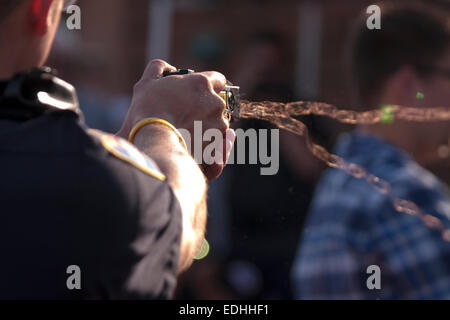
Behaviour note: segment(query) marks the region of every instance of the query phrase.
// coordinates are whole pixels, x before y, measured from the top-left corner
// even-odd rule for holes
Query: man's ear
[[[386,92],[390,99],[392,101],[397,104],[401,104],[405,106],[416,107],[416,95],[419,90],[420,92],[420,82],[416,73],[412,67],[408,66],[403,66],[387,81],[386,88]]]
[[[51,6],[54,0],[31,0],[29,10],[29,20],[31,29],[34,34],[38,36],[43,36],[47,34],[49,25],[48,26],[49,21],[48,17]]]

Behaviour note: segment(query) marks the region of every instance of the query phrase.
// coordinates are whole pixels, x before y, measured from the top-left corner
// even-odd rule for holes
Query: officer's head
[[[42,66],[47,58],[58,26],[64,4],[64,0],[1,0],[0,13],[0,78],[8,78],[16,73],[28,70],[34,67]]]

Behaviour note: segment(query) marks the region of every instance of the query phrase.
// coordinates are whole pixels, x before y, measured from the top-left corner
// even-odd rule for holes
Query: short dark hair
[[[407,65],[413,67],[420,76],[427,77],[427,71],[420,66],[432,64],[444,55],[449,46],[450,40],[446,16],[442,16],[428,7],[416,6],[392,6],[380,5],[381,9],[381,29],[369,30],[366,25],[366,20],[360,25],[353,42],[352,51],[352,71],[359,98],[365,103],[373,103],[373,98],[382,88],[384,82],[401,67]]]

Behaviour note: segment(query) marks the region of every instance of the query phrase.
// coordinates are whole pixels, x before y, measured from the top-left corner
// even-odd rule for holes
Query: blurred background
[[[308,100],[322,101],[351,109],[349,72],[344,63],[348,36],[355,17],[362,15],[373,1],[356,0],[153,0],[79,0],[82,16],[82,30],[68,30],[63,19],[49,64],[59,70],[59,75],[77,87],[82,108],[89,126],[111,132],[117,131],[127,111],[134,83],[138,81],[148,61],[154,58],[160,58],[179,68],[190,68],[198,71],[215,70],[222,72],[234,85],[239,85],[244,99],[281,101]],[[227,167],[222,178],[211,185],[209,197],[210,210],[207,236],[210,246],[205,257],[194,263],[193,267],[181,277],[176,298],[205,299],[288,299],[292,297],[290,282],[290,270],[306,213],[317,181],[324,169],[323,165],[309,154],[302,138],[283,132],[280,135],[280,172],[274,176],[259,176],[259,165],[235,165]],[[338,133],[349,128],[326,119],[311,117],[304,119],[316,141],[330,149]],[[268,124],[257,121],[242,121],[234,126],[246,128],[271,128]]]

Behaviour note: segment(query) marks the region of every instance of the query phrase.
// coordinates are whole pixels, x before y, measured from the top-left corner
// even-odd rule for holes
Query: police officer
[[[225,104],[217,94],[227,84],[224,75],[214,72],[162,77],[163,71],[175,71],[174,67],[160,60],[152,61],[135,87],[130,110],[119,133],[115,136],[85,128],[73,86],[52,75],[51,70],[42,67],[49,53],[64,5],[64,0],[2,0],[0,11],[0,188],[0,298],[14,299],[93,298],[172,298],[177,274],[189,266],[203,238],[206,220],[206,182],[219,176],[224,164],[214,164],[201,170],[187,151],[177,128],[193,129],[193,120],[202,120],[203,129],[218,128],[224,133],[224,144],[230,147],[235,139],[227,120],[222,116]]]

